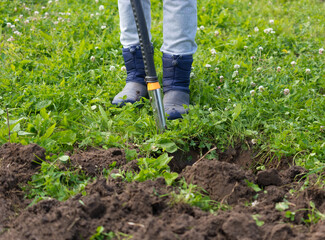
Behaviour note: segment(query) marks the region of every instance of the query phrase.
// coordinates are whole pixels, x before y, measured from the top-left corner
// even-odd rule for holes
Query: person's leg
[[[122,52],[127,72],[126,84],[122,91],[115,96],[112,103],[116,105],[122,105],[127,102],[133,103],[139,100],[143,97],[147,97],[148,96],[146,84],[144,80],[145,76],[144,64],[142,56],[138,34],[130,1],[131,0],[118,0],[118,4],[120,21],[120,27],[121,33],[120,40],[123,47]],[[150,27],[151,23],[150,4],[150,0],[141,0],[145,17],[150,38],[151,40]]]
[[[184,109],[183,105],[189,105],[189,93],[190,75],[193,59],[193,55],[198,47],[195,42],[195,38],[197,27],[197,0],[163,0],[163,11],[164,16],[163,23],[163,43],[161,50],[163,53],[163,79],[164,101],[164,106],[169,119],[181,118],[181,114],[187,113],[187,109]]]

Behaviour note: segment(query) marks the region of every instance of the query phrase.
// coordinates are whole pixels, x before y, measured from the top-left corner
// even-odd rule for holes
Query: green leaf
[[[275,204],[277,205],[275,206],[276,210],[281,211],[287,210],[289,207],[288,202],[280,202]]]
[[[242,110],[242,105],[241,104],[237,104],[233,112],[232,117],[233,118],[232,121],[235,121],[241,112]]]
[[[58,158],[58,159],[63,162],[65,162],[69,160],[71,158],[69,156],[65,155],[62,156]]]
[[[44,119],[49,119],[49,115],[47,113],[45,108],[43,108],[40,110],[40,114],[43,118]]]
[[[155,163],[155,166],[159,169],[160,169],[167,166],[167,165],[170,161],[172,158],[173,157],[169,157],[167,153],[165,153],[161,155],[155,160],[156,165]]]
[[[62,144],[73,145],[75,143],[76,139],[76,133],[70,130],[66,130],[68,131],[63,131],[54,133],[52,137],[55,140],[59,143]]]
[[[256,184],[252,183],[247,180],[244,181],[246,182],[248,187],[250,187],[256,192],[262,191],[262,189]]]
[[[164,177],[167,184],[167,185],[171,185],[178,176],[178,173],[174,172],[170,173],[171,172],[164,172],[163,177]]]
[[[42,101],[36,104],[35,107],[37,110],[41,110],[40,109],[48,107],[50,104],[51,106],[52,101],[50,100],[46,100]]]
[[[176,152],[178,148],[177,146],[172,140],[163,138],[164,139],[160,139],[156,144],[158,148],[159,147],[163,149],[165,151],[169,153],[171,153]]]
[[[41,137],[44,139],[49,138],[52,134],[56,126],[56,123],[55,123],[49,128],[48,128],[44,135]]]

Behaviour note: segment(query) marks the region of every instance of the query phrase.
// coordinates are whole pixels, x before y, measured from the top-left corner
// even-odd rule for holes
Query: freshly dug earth
[[[36,144],[32,144],[25,146],[18,144],[11,144],[7,143],[0,147],[0,234],[11,219],[30,203],[30,201],[24,199],[24,192],[21,191],[21,187],[29,181],[32,175],[36,173],[39,166],[40,159],[45,159],[45,150]]]
[[[95,233],[98,226],[102,226],[106,232],[112,231],[122,239],[126,234],[136,239],[239,239],[325,239],[325,222],[319,221],[317,225],[307,225],[301,218],[308,219],[308,214],[312,213],[309,202],[314,201],[316,209],[324,213],[325,191],[316,187],[313,183],[312,175],[310,175],[309,186],[303,177],[307,173],[304,169],[295,166],[279,171],[275,169],[269,169],[255,174],[246,169],[246,164],[240,165],[233,158],[231,162],[227,161],[207,160],[203,159],[192,166],[187,166],[181,173],[188,183],[193,183],[204,189],[211,199],[230,205],[230,210],[225,211],[221,210],[213,214],[201,210],[183,203],[175,203],[170,193],[176,189],[167,186],[162,178],[152,181],[127,183],[119,179],[104,179],[100,177],[93,183],[87,186],[87,196],[78,195],[64,202],[53,200],[42,201],[37,204],[22,211],[20,215],[10,223],[9,229],[1,235],[0,239],[87,239]],[[297,213],[292,220],[285,217],[285,211],[279,211],[275,209],[276,203],[283,202],[285,198],[288,202],[289,210]],[[247,185],[247,181],[258,185],[264,190],[257,192]],[[124,168],[129,163],[123,158],[117,165]],[[83,157],[88,157],[92,154],[79,155],[79,162],[84,162]],[[103,150],[109,156],[111,150]],[[94,174],[98,176],[98,172],[94,171],[88,174]],[[103,162],[111,164],[108,158]],[[133,161],[131,169],[135,171]],[[71,156],[71,160],[78,157]],[[87,161],[92,162],[90,157]]]

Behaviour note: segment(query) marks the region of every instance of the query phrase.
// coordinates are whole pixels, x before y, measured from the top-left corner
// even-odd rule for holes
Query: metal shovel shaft
[[[141,2],[141,0],[130,0],[135,20],[138,32],[144,64],[145,67],[147,87],[153,110],[155,118],[157,129],[160,134],[166,129],[166,120],[165,113],[163,105],[161,88],[160,87],[157,76],[154,63],[154,52],[150,41],[146,22]]]

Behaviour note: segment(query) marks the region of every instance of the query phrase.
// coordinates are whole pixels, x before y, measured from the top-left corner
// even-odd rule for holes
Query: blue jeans
[[[194,54],[197,49],[197,45],[195,42],[195,37],[197,29],[197,0],[163,0],[163,44],[160,50],[164,53],[174,55],[189,55]],[[136,45],[139,45],[139,39],[130,1],[131,0],[118,0],[121,33],[120,40],[124,48]],[[150,41],[151,39],[150,29],[151,23],[150,4],[150,0],[141,0],[149,32]]]

